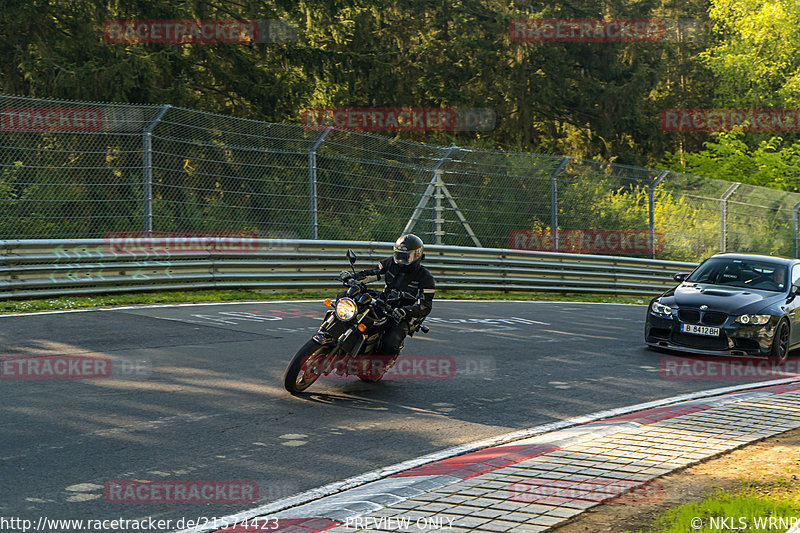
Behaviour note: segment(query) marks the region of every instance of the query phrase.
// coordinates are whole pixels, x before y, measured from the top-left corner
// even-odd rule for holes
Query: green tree
[[[708,75],[693,58],[705,46],[704,36],[693,42],[569,43],[523,43],[512,41],[507,30],[513,18],[651,18],[705,20],[705,0],[682,2],[608,0],[554,5],[540,1],[450,0],[303,0],[296,3],[248,0],[233,4],[216,0],[191,0],[176,3],[163,0],[9,0],[0,13],[0,88],[6,93],[42,97],[174,105],[277,122],[299,122],[302,110],[310,107],[351,106],[486,107],[497,111],[497,127],[491,132],[403,134],[404,138],[446,145],[453,141],[463,145],[555,153],[653,165],[677,140],[658,129],[658,112],[664,106],[692,105],[707,83]],[[298,26],[297,42],[244,44],[109,43],[103,37],[104,22],[117,19],[179,19],[184,18],[281,20]]]
[[[704,107],[745,108],[800,108],[800,4],[792,0],[713,0],[709,12],[718,41],[699,56],[713,73],[717,84]],[[797,191],[800,186],[800,136],[790,130],[778,136],[768,132],[735,132],[719,133],[716,140],[707,141],[693,152],[682,154],[667,153],[665,161],[670,168],[713,178],[765,186],[784,190]]]
[[[800,5],[794,0],[713,0],[709,13],[721,41],[710,48],[702,55],[717,79],[716,103],[728,106],[777,106],[800,107]]]
[[[716,140],[704,143],[704,149],[698,152],[683,154],[683,164],[678,155],[671,152],[665,157],[665,161],[670,169],[715,179],[745,183],[789,191],[800,191],[800,140],[790,144],[777,136],[760,142],[754,146],[748,145],[741,132],[719,133]]]

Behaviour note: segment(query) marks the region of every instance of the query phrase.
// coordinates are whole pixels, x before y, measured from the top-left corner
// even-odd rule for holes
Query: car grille
[[[724,313],[712,311],[702,313],[698,310],[686,309],[680,309],[678,312],[678,318],[683,322],[696,324],[701,323],[710,326],[720,326],[726,322],[728,315]]]
[[[682,322],[693,323],[698,323],[700,320],[700,312],[696,310],[680,309],[678,312],[678,317]]]
[[[724,350],[728,348],[728,343],[725,337],[712,337],[680,333],[674,333],[672,340],[675,344],[701,349],[718,350]]]
[[[727,319],[727,314],[720,312],[704,312],[700,321],[704,324],[710,326],[718,326],[723,324]]]

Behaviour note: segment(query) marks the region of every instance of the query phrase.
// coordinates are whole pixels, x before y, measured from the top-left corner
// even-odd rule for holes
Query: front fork
[[[334,311],[328,311],[324,321],[320,326],[318,332],[312,336],[312,339],[322,345],[326,345],[338,342],[327,332],[327,328],[331,326],[335,322]]]

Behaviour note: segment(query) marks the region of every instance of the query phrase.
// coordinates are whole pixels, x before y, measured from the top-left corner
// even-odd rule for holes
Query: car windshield
[[[746,259],[720,258],[708,260],[699,267],[686,279],[690,282],[705,283],[762,290],[780,292],[785,291],[787,276],[787,266],[767,261]]]

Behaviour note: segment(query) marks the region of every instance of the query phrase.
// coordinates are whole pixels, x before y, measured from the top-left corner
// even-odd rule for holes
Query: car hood
[[[742,314],[757,313],[768,307],[786,302],[786,294],[774,292],[716,285],[692,283],[683,283],[662,296],[661,302],[671,307],[688,308],[698,308],[702,305],[707,305],[710,310],[720,311],[730,314]]]

